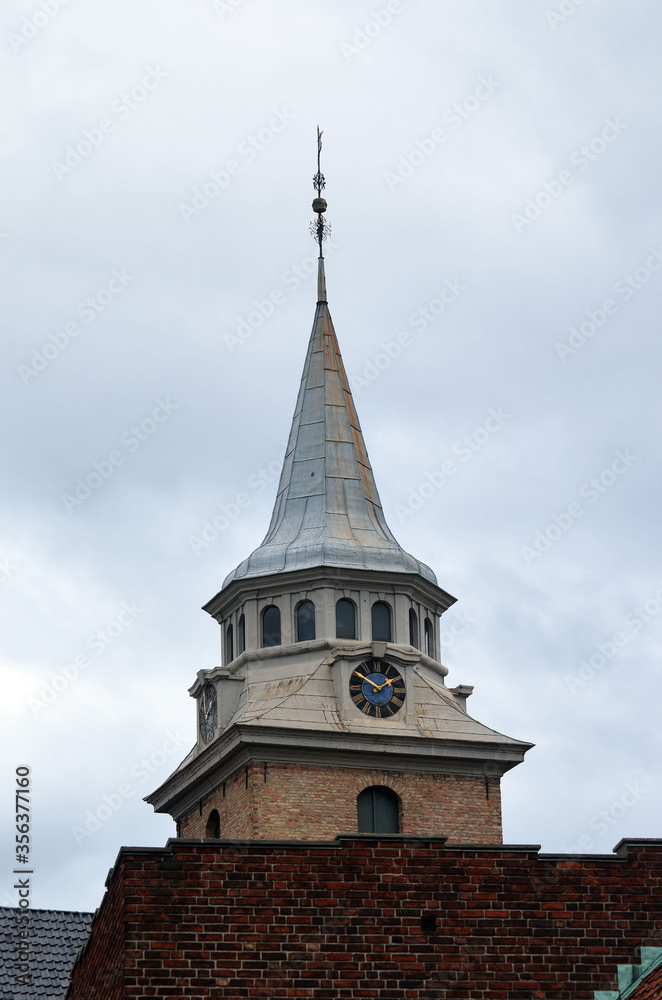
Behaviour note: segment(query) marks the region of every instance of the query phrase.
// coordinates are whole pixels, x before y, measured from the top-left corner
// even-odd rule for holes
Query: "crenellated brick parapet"
[[[662,840],[622,841],[611,856],[542,855],[534,845],[455,845],[442,839],[357,834],[326,842],[172,840],[162,849],[123,849],[108,880],[106,895],[94,922],[90,940],[75,968],[68,1000],[167,1000],[249,1000],[293,1000],[300,997],[407,1000],[467,998],[534,1000],[557,997],[593,1000],[593,992],[618,989],[618,966],[634,961],[641,947],[659,946],[662,929]]]

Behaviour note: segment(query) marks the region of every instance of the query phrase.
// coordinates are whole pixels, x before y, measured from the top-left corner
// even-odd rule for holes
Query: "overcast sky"
[[[199,608],[266,534],[314,311],[313,242],[308,232],[318,121],[324,132],[323,166],[332,232],[326,264],[330,306],[388,522],[402,546],[429,564],[458,602],[441,621],[449,684],[475,684],[467,709],[484,724],[537,745],[503,781],[504,840],[554,851],[609,852],[622,837],[662,836],[659,729],[662,580],[660,529],[660,308],[662,285],[662,221],[659,200],[662,14],[657,3],[589,0],[389,0],[372,2],[281,0],[9,0],[0,13],[3,160],[0,234],[3,280],[1,587],[2,612],[2,904],[13,904],[14,768],[32,767],[34,906],[93,910],[102,898],[104,879],[122,845],[163,845],[175,826],[142,801],[174,768],[195,740],[194,703],[187,693],[197,671],[219,663],[218,625]]]

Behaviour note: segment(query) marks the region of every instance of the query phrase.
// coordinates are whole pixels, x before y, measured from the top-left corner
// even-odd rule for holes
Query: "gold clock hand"
[[[366,681],[374,687],[376,691],[380,690],[380,686],[378,685],[369,678],[364,676],[364,675],[359,674],[357,670],[357,676],[361,678],[362,680]]]

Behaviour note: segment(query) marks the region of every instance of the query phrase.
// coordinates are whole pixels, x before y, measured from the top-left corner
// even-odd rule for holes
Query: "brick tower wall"
[[[357,796],[366,786],[379,785],[392,789],[400,798],[400,832],[414,836],[432,835],[458,842],[499,844],[502,840],[500,785],[498,778],[424,773],[383,771],[300,764],[252,764],[237,771],[227,782],[181,818],[179,828],[180,837],[204,837],[210,812],[215,809],[219,812],[222,838],[235,839],[329,840],[340,834],[357,832]]]

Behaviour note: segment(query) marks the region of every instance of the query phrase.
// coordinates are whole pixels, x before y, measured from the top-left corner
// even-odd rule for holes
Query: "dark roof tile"
[[[45,1000],[60,1000],[65,997],[74,961],[78,952],[87,940],[93,915],[89,913],[32,909],[21,911],[16,908],[0,907],[0,999],[5,1000],[17,1000],[38,995]],[[31,958],[30,985],[21,985],[17,980],[16,946],[19,942],[16,917],[20,913],[29,917],[29,923],[20,925],[30,930],[29,942]]]

